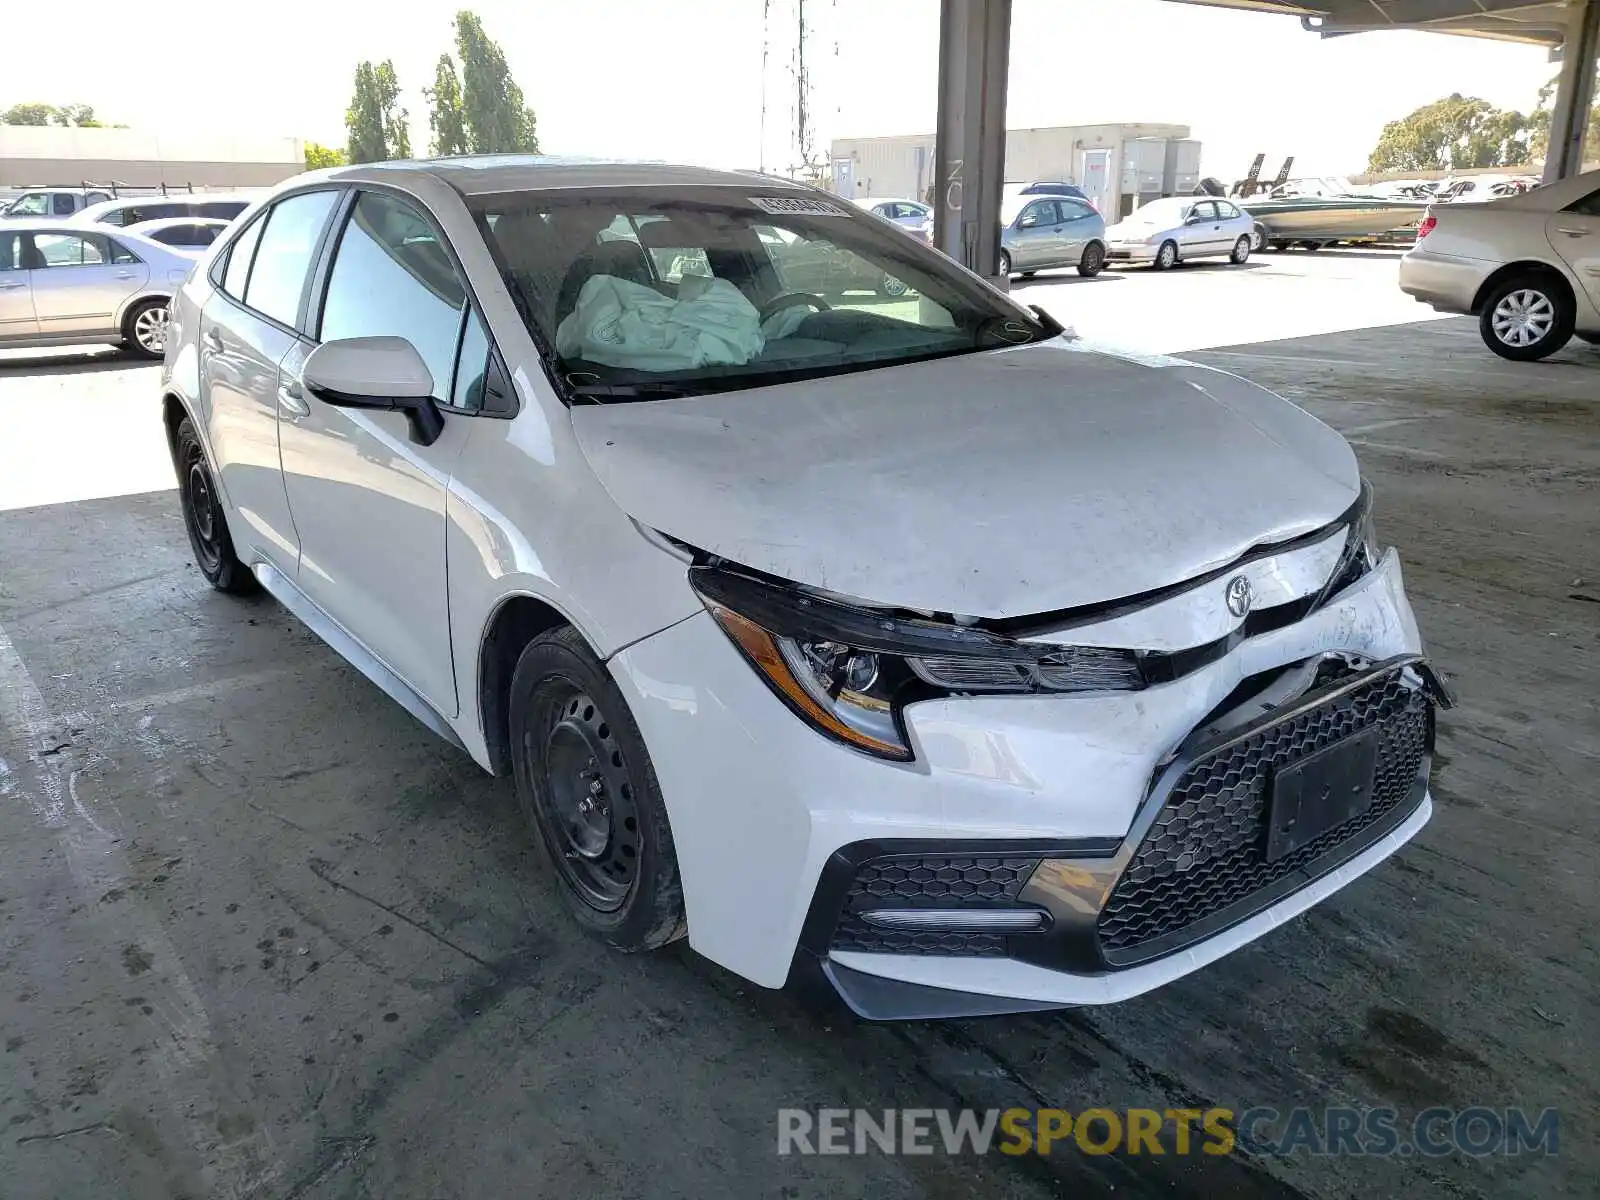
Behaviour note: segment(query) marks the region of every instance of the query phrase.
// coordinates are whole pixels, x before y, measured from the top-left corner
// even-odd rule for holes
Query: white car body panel
[[[839,847],[862,839],[1067,838],[1121,837],[1128,831],[1159,761],[1244,678],[1327,650],[1344,649],[1381,659],[1421,649],[1396,557],[1392,550],[1377,569],[1322,610],[1295,625],[1250,639],[1231,654],[1172,684],[1124,694],[949,698],[910,706],[905,714],[918,757],[912,764],[884,764],[827,741],[802,724],[769,692],[708,615],[696,616],[615,656],[611,667],[650,746],[668,804],[683,875],[692,947],[721,964],[766,986],[782,985],[822,866]]]
[[[459,192],[610,185],[709,186],[729,177],[685,168],[526,164],[486,157],[437,168],[394,165],[315,172],[284,187],[355,184],[400,191],[432,216],[454,249],[517,395],[515,416],[446,414],[440,439],[418,446],[402,414],[331,407],[296,391],[311,339],[252,314],[213,287],[207,272],[226,241],[204,255],[175,301],[162,389],[198,426],[239,553],[268,587],[359,668],[488,769],[498,769],[481,694],[484,640],[505,604],[532,597],[568,620],[612,673],[649,748],[676,842],[692,947],[756,983],[784,984],[822,867],[843,846],[878,838],[1121,838],[1129,833],[1159,763],[1247,678],[1332,651],[1377,661],[1421,650],[1394,553],[1307,617],[1246,638],[1220,590],[1242,573],[1264,606],[1318,596],[1346,545],[1343,526],[1318,537],[1356,500],[1360,480],[1349,445],[1311,416],[1245,380],[1173,359],[1108,354],[1069,340],[700,398],[568,408],[558,395]],[[910,704],[903,713],[914,761],[879,760],[824,737],[780,702],[709,614],[687,578],[688,555],[655,530],[784,579],[876,603],[981,616],[1036,614],[1160,592],[1135,608],[1113,604],[1071,624],[1071,643],[1165,651],[1229,640],[1225,652],[1171,682],[1126,692],[942,697]],[[1103,979],[1002,961],[855,955],[838,960],[869,974],[1000,996],[1092,1003],[1137,994],[1235,948],[1374,865],[1427,821],[1426,800],[1400,828],[1310,887],[1191,949]],[[1266,546],[1221,576],[1202,577]]]
[[[1237,377],[1183,363],[1163,368],[1095,352],[1059,338],[1047,343],[725,395],[575,409],[571,419],[593,467],[622,508],[640,521],[708,552],[779,577],[884,605],[1003,619],[1132,596],[1202,574],[1261,544],[1284,541],[1328,524],[1355,501],[1360,483],[1354,457],[1345,441],[1318,420]],[[965,425],[960,455],[949,455],[949,429]],[[1252,481],[1246,490],[1223,485],[1238,477]]]

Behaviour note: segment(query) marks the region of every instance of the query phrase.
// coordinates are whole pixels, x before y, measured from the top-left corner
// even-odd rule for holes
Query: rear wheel
[[[174,461],[178,476],[181,507],[197,565],[214,589],[233,594],[249,594],[257,589],[257,580],[236,555],[212,473],[196,430],[190,418],[184,417],[176,430],[174,442]]]
[[[646,746],[615,682],[575,630],[565,626],[540,635],[523,650],[512,679],[509,709],[513,774],[517,798],[527,820],[535,828],[556,875],[566,908],[587,931],[627,953],[656,948],[682,936],[686,930],[680,877],[670,825]]]
[[[126,315],[123,326],[123,343],[128,350],[143,357],[160,358],[164,355],[168,324],[168,302],[163,299],[149,299],[136,304]]]
[[[1080,276],[1091,278],[1098,275],[1105,265],[1106,255],[1104,247],[1099,242],[1091,242],[1084,250],[1077,269]]]
[[[888,296],[895,297],[903,296],[908,290],[907,284],[895,277],[885,274],[880,285],[881,291]]]
[[[1569,295],[1548,276],[1532,273],[1515,276],[1501,283],[1486,299],[1480,312],[1480,333],[1489,348],[1503,357],[1518,361],[1532,361],[1545,358],[1561,349],[1572,337],[1575,318],[1575,307]]]
[[[1013,268],[1012,259],[1008,251],[1001,250],[999,258],[999,275],[1004,278],[1010,278],[1013,272]]]
[[[1169,270],[1176,264],[1178,255],[1177,244],[1170,240],[1162,243],[1152,264],[1154,270]]]
[[[1230,255],[1231,262],[1237,265],[1242,265],[1248,261],[1251,251],[1252,239],[1248,234],[1238,238]]]

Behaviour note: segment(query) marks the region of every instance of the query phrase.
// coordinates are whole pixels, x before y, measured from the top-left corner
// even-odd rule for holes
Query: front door
[[[1112,212],[1110,181],[1110,166],[1111,150],[1107,148],[1086,149],[1081,153],[1080,164],[1081,189],[1100,213]]]
[[[448,617],[445,510],[449,478],[475,422],[453,415],[448,407],[443,435],[429,447],[413,442],[405,414],[340,408],[323,403],[286,369],[284,385],[295,394],[296,405],[284,408],[280,440],[285,485],[301,544],[298,584],[306,594],[439,711],[448,716],[458,712]],[[386,335],[405,337],[418,351],[433,376],[435,399],[449,405],[468,293],[434,225],[413,202],[382,192],[363,192],[352,207],[337,241],[322,307],[319,340]]]
[[[75,334],[96,335],[114,331],[121,306],[146,285],[150,269],[130,252],[101,235],[61,231],[36,231],[30,235],[33,243],[30,277],[33,305],[41,335]]]
[[[1554,249],[1570,266],[1596,307],[1600,309],[1600,189],[1550,217],[1547,224],[1547,236]]]
[[[1010,249],[1014,269],[1018,271],[1039,269],[1059,261],[1059,213],[1054,199],[1038,199],[1026,205],[1017,218]]]
[[[24,269],[23,253],[24,245],[22,235],[16,232],[0,231],[0,342],[10,339],[28,337],[37,333],[37,324],[34,313],[29,282],[30,273]]]

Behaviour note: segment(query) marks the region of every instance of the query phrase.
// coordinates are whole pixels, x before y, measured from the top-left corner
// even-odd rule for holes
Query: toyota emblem
[[[1250,612],[1253,598],[1252,586],[1248,577],[1239,574],[1229,581],[1226,591],[1226,603],[1229,611],[1235,618],[1243,618]]]

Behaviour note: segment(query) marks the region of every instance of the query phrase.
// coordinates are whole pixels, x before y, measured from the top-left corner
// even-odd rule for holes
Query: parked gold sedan
[[[1515,195],[1482,203],[1452,203],[1431,208],[1419,226],[1416,246],[1401,259],[1400,286],[1407,293],[1441,311],[1479,316],[1481,335],[1491,350],[1509,359],[1530,361],[1544,358],[1563,348],[1574,335],[1600,345],[1600,170]]]

